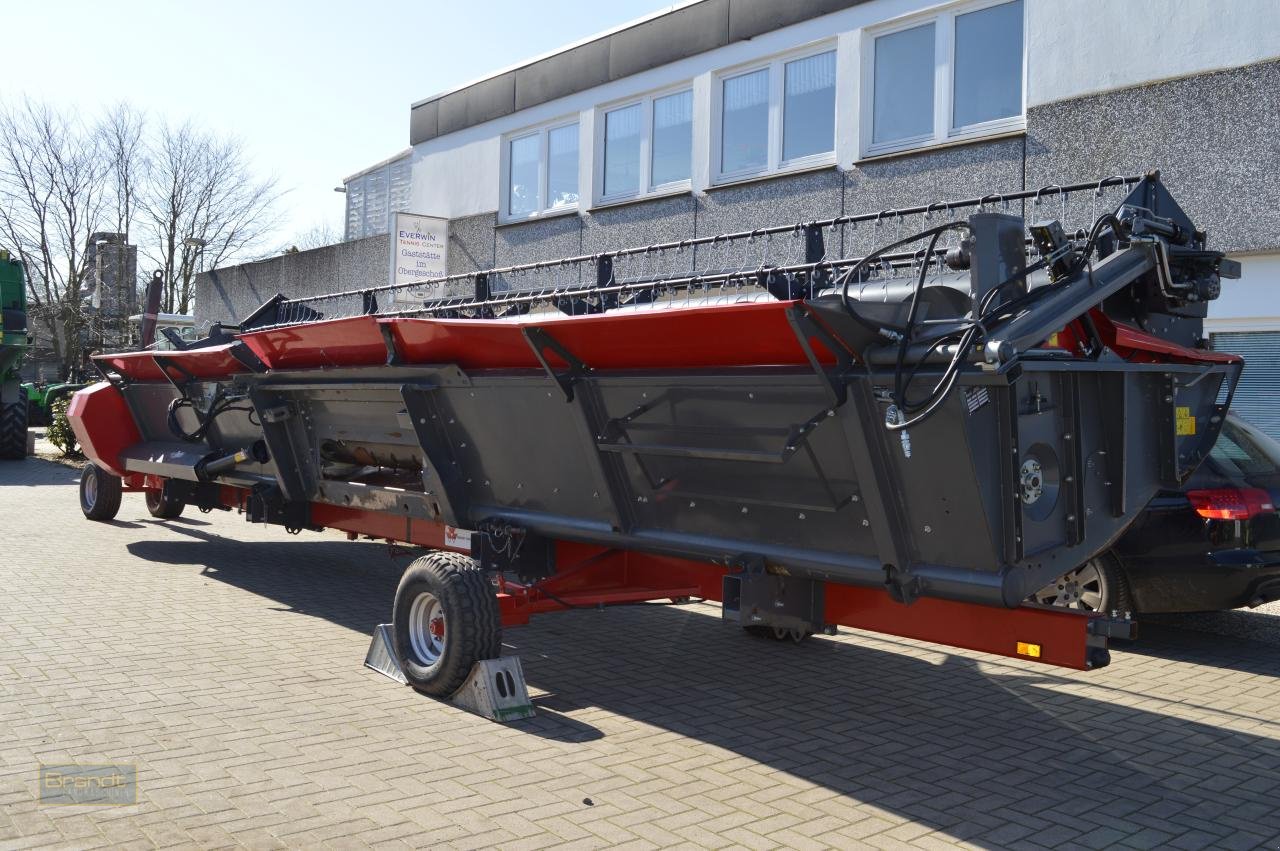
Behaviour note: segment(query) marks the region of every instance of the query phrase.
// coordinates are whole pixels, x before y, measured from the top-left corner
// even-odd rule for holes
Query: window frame
[[[647,198],[678,194],[691,191],[694,167],[697,112],[695,100],[691,117],[689,178],[658,184],[652,184],[653,124],[654,102],[665,97],[687,92],[694,99],[693,80],[687,80],[679,83],[639,95],[597,106],[594,111],[594,128],[592,176],[593,190],[593,206],[604,206]],[[640,168],[637,191],[605,193],[606,143],[606,122],[608,113],[639,105],[641,109]]]
[[[581,180],[581,164],[583,153],[581,126],[581,116],[576,113],[552,121],[504,134],[500,138],[500,189],[499,222],[503,224],[523,222],[578,212],[583,206]],[[554,207],[549,206],[549,134],[553,131],[574,125],[578,131],[578,199],[575,203]],[[536,209],[526,214],[512,214],[510,209],[511,173],[511,144],[516,141],[536,136],[538,140],[538,189]]]
[[[710,180],[712,187],[836,164],[841,110],[841,89],[838,39],[833,37],[810,43],[797,48],[749,63],[713,72],[711,79]],[[785,121],[785,67],[788,63],[813,57],[831,52],[836,68],[831,147],[829,151],[786,160],[782,158]],[[769,95],[766,162],[763,168],[742,169],[731,172],[723,172],[723,90],[725,81],[761,70],[768,70]]]
[[[1015,0],[970,0],[863,29],[860,44],[860,62],[859,155],[864,159],[1025,131],[1027,102],[1027,0],[1022,0],[1021,109],[1016,115],[958,127],[953,127],[955,67],[955,21],[959,16],[1007,4]],[[929,134],[883,143],[873,143],[875,103],[875,42],[880,37],[930,24],[935,25],[933,131]]]

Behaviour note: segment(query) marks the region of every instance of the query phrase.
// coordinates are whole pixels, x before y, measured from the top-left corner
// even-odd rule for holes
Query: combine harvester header
[[[327,527],[433,548],[406,572],[394,605],[396,652],[410,684],[435,695],[456,690],[475,662],[499,654],[501,628],[562,608],[694,596],[723,601],[725,617],[753,631],[793,638],[846,625],[1082,669],[1106,664],[1106,637],[1129,634],[1126,619],[1027,606],[1028,595],[1111,545],[1157,491],[1183,482],[1212,448],[1243,365],[1238,358],[1205,350],[1201,322],[1224,277],[1238,277],[1238,266],[1212,250],[1154,173],[714,236],[304,299],[274,298],[243,322],[179,351],[141,351],[97,356],[105,382],[76,394],[70,418],[90,459],[81,492],[85,513],[96,520],[114,515],[122,489],[146,491],[153,514],[172,516],[185,505],[229,509],[294,531]]]

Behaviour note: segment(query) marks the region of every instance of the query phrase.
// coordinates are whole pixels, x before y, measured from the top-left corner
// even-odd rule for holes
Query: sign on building
[[[396,302],[419,302],[444,295],[441,286],[428,283],[447,275],[448,220],[443,218],[397,212],[392,214],[390,234],[391,257],[390,270],[390,284],[399,286],[420,283],[424,286],[394,291]]]

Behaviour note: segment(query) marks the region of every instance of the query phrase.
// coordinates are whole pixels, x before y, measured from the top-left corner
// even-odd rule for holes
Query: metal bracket
[[[155,354],[151,357],[166,379],[174,388],[185,395],[185,386],[198,380],[196,376],[188,370],[168,357],[160,354]],[[174,378],[171,369],[181,373],[185,378],[180,382]]]
[[[523,336],[546,373],[559,385],[565,396],[566,402],[572,402],[574,398],[574,385],[577,380],[590,374],[590,368],[561,344],[543,328],[538,326],[531,326],[522,329]],[[545,350],[550,350],[569,365],[568,373],[557,373],[545,356]]]
[[[852,355],[831,332],[814,319],[812,311],[807,305],[797,304],[787,311],[786,315],[788,322],[813,370],[826,387],[829,399],[834,407],[842,406],[847,398],[847,385],[845,381],[833,379],[826,368],[818,359],[809,339],[816,338],[821,340],[827,349],[836,357],[839,368],[838,375],[843,377],[853,365]]]
[[[402,364],[403,360],[398,347],[394,334],[390,325],[386,323],[379,323],[379,328],[387,353],[387,357],[385,363],[392,366]]]
[[[229,354],[237,361],[254,373],[263,373],[268,371],[266,364],[242,341],[237,340],[228,350]]]

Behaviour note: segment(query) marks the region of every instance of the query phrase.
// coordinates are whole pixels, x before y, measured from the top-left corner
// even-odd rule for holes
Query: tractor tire
[[[83,469],[80,484],[80,501],[83,514],[87,519],[104,522],[114,519],[120,509],[122,494],[122,480],[92,463],[87,463]]]
[[[459,553],[437,551],[416,560],[405,570],[396,593],[392,614],[395,652],[408,684],[420,692],[434,697],[448,697],[462,686],[477,661],[501,656],[501,620],[494,588],[474,559]]]
[[[165,495],[164,489],[146,490],[145,496],[146,506],[152,517],[159,519],[173,519],[179,517],[185,508],[185,504],[182,500]]]
[[[18,399],[20,400],[0,406],[0,460],[21,460],[27,457],[27,429],[28,425],[27,406],[25,398]]]

